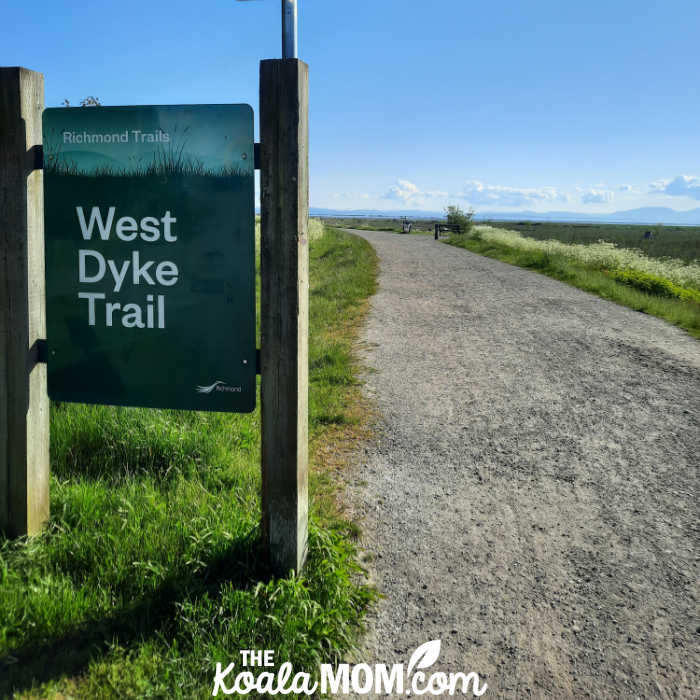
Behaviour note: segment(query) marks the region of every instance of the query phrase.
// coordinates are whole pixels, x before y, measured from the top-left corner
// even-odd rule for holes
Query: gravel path
[[[698,481],[700,442],[700,343],[669,324],[602,300],[557,281],[421,237],[356,231],[376,247],[382,270],[364,336],[367,389],[380,414],[376,438],[357,455],[349,497],[363,524],[370,569],[384,598],[371,620],[365,649],[357,660],[369,663],[406,663],[414,648],[429,640],[442,639],[441,659],[428,671],[474,671],[490,685],[485,697],[697,698],[700,675]]]

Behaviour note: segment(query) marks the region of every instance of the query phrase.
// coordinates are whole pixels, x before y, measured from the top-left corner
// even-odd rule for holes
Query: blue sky
[[[310,66],[311,206],[350,209],[441,209],[449,202],[484,210],[512,210],[604,212],[644,206],[668,206],[681,210],[700,207],[700,89],[697,74],[700,63],[700,3],[695,0],[436,0],[429,2],[390,0],[299,0],[299,54]],[[47,106],[58,106],[65,97],[75,104],[88,95],[97,95],[107,105],[244,102],[252,105],[257,115],[259,59],[280,57],[280,1],[237,2],[233,0],[84,2],[39,0],[33,3],[4,3],[0,66],[20,65],[45,73]]]

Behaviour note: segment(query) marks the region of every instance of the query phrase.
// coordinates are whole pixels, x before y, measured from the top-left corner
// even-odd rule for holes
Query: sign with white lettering
[[[255,317],[253,112],[248,105],[205,105],[199,106],[92,107],[47,109],[44,113],[45,252],[47,287],[48,392],[53,400],[182,409],[244,412],[254,409],[256,384]]]

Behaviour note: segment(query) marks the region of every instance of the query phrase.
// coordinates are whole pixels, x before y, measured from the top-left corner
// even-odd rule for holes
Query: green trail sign
[[[72,108],[46,109],[43,118],[45,211],[45,242],[49,395],[53,400],[180,409],[244,412],[254,409],[256,381],[254,242],[254,169],[253,114],[249,105],[206,105]]]

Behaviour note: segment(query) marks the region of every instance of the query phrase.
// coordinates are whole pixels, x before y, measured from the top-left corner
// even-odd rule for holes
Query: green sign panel
[[[61,401],[199,410],[245,412],[254,409],[256,381],[254,245],[254,169],[253,114],[249,105],[207,105],[68,108],[45,109],[43,125],[44,157],[48,362],[48,388],[51,399]]]

